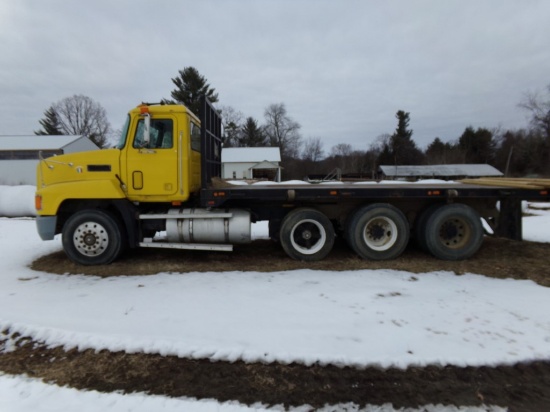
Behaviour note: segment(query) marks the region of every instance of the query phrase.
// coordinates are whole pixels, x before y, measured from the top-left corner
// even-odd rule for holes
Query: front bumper
[[[42,240],[53,240],[56,233],[57,216],[37,216],[36,221],[37,230],[39,235]]]

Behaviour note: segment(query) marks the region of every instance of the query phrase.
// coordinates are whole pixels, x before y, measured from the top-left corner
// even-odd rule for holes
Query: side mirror
[[[143,141],[143,145],[148,148],[150,141],[150,129],[151,117],[149,113],[145,113],[143,114],[144,118],[144,126]]]

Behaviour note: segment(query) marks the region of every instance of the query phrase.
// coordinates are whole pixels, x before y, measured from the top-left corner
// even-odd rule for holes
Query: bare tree
[[[110,131],[110,125],[108,121],[105,109],[98,103],[86,96],[82,95],[73,95],[73,96],[65,98],[54,104],[49,109],[54,113],[57,121],[57,127],[60,133],[68,135],[83,135],[88,137],[102,148],[107,142]]]
[[[529,112],[531,116],[531,123],[534,128],[542,132],[548,140],[550,137],[550,85],[548,85],[546,89],[548,96],[546,100],[540,97],[540,93],[527,93],[519,106]]]
[[[285,105],[282,103],[277,104],[272,104],[266,108],[264,115],[266,122],[264,129],[266,135],[271,145],[279,147],[281,151],[281,155],[283,159],[298,158],[301,141],[301,137],[299,132],[301,125],[288,116]]]
[[[372,178],[374,179],[378,172],[378,166],[386,164],[392,164],[392,162],[387,160],[389,157],[391,160],[390,149],[391,134],[386,133],[378,136],[371,144],[367,152],[367,158],[368,168],[370,169]]]
[[[345,143],[339,143],[331,148],[331,154],[332,156],[336,156],[347,157],[351,155],[353,151],[353,147],[349,144]]]
[[[362,150],[353,150],[349,157],[350,158],[349,167],[351,173],[359,174],[362,176],[369,172],[369,165],[367,156],[367,152]]]
[[[323,144],[319,137],[310,137],[305,141],[304,146],[302,153],[302,159],[311,162],[318,162],[322,159],[324,155]]]
[[[219,106],[220,111],[222,116],[222,122],[224,130],[224,136],[223,134],[224,142],[224,147],[233,147],[238,146],[241,138],[244,114],[230,106]]]
[[[344,173],[347,173],[351,172],[350,167],[350,158],[353,151],[353,147],[349,144],[345,143],[341,143],[336,145],[331,148],[331,156],[334,158],[336,166]]]

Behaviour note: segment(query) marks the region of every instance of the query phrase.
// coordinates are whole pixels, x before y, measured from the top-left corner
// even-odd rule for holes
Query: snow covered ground
[[[334,273],[308,270],[270,273],[246,272],[202,273],[164,273],[148,276],[102,278],[77,275],[54,275],[31,271],[27,265],[37,257],[61,249],[60,239],[44,243],[38,238],[32,218],[0,218],[0,330],[7,329],[55,345],[69,347],[120,350],[228,360],[298,362],[309,364],[315,362],[357,366],[372,365],[404,368],[410,365],[491,365],[537,359],[550,359],[550,290],[530,281],[493,279],[473,274],[459,276],[446,272],[417,274],[386,270],[365,270]],[[154,410],[231,411],[262,410],[261,404],[251,408],[242,405],[139,395],[103,394],[58,387],[27,378],[0,375],[0,411],[91,411]],[[0,216],[32,215],[34,187],[0,187]],[[524,218],[524,237],[528,240],[550,242],[550,212],[539,207],[529,211],[536,215]],[[366,410],[392,411],[391,406],[387,405]],[[434,411],[475,410],[435,407]],[[12,348],[9,340],[0,350],[8,351]],[[256,231],[259,236],[265,228],[260,226]],[[345,410],[358,410],[348,404]]]

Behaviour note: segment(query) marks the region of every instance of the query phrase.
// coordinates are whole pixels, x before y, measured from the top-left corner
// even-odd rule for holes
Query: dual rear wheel
[[[345,232],[345,238],[350,247],[361,257],[365,259],[376,260],[383,260],[394,259],[401,255],[408,243],[410,234],[409,224],[406,218],[400,210],[393,206],[388,204],[373,204],[361,208],[351,215],[346,225]]]
[[[417,241],[421,248],[429,252],[436,257],[443,260],[461,260],[466,259],[474,255],[482,245],[484,234],[480,216],[475,210],[468,206],[463,204],[448,204],[450,205],[434,206],[426,210],[419,218],[416,228],[415,233]]]

